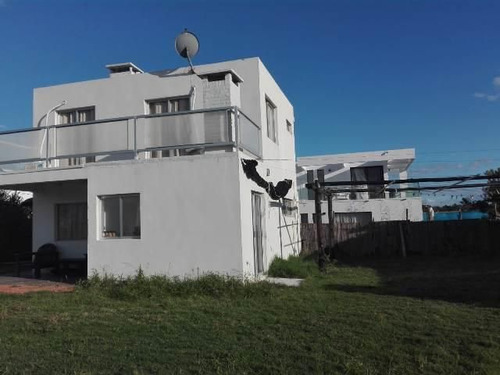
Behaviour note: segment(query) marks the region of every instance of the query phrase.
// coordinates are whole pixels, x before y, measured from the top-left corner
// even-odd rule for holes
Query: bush
[[[276,257],[272,262],[270,266],[268,271],[268,275],[273,277],[292,278],[305,278],[309,276],[317,275],[319,273],[317,265],[313,261],[309,260],[305,260],[300,257],[296,256],[290,256],[287,260]]]
[[[135,300],[143,298],[172,297],[206,296],[215,297],[251,297],[257,295],[269,295],[275,286],[265,281],[253,282],[239,278],[213,274],[207,274],[195,279],[170,278],[166,276],[145,276],[140,269],[135,276],[131,277],[123,278],[111,276],[102,276],[95,275],[84,281],[79,284],[79,289],[96,293],[112,298],[122,300]]]

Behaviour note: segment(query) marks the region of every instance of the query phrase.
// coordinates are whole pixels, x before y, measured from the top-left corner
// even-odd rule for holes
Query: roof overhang
[[[371,162],[386,162],[388,170],[394,170],[405,171],[415,159],[415,149],[402,149],[378,151],[342,154],[305,157],[301,157],[297,159],[297,165],[305,169],[310,169],[313,167],[322,166],[332,164],[366,163]]]

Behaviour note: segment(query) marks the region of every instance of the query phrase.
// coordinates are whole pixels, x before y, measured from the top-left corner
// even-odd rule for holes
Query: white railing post
[[[239,109],[237,106],[233,107],[234,113],[233,111],[235,119],[234,124],[235,141],[237,149],[239,149],[240,145],[240,133],[241,135],[240,128],[240,120],[239,115],[240,117],[239,110]]]
[[[136,160],[138,159],[137,144],[137,117],[136,115],[133,119],[133,143],[134,155],[134,159]]]

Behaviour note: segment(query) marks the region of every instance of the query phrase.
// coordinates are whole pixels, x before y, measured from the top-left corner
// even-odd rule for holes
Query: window
[[[287,119],[286,121],[287,131],[291,134],[293,134],[293,127],[291,123],[291,121],[290,123]]]
[[[308,214],[307,213],[305,214],[300,214],[301,219],[301,223],[307,223],[309,222],[308,218]]]
[[[82,123],[86,122],[95,121],[95,107],[86,107],[82,108],[78,108],[60,111],[58,111],[59,119],[59,124],[63,125],[66,124]],[[80,165],[82,162],[82,158],[68,158],[68,165],[72,166],[75,165]],[[95,156],[85,157],[85,162],[95,162]]]
[[[73,240],[87,240],[87,207],[86,203],[65,203],[65,204],[56,204],[56,238],[58,241]]]
[[[149,110],[149,114],[156,114],[177,112],[186,111],[190,111],[190,97],[181,97],[177,98],[165,99],[148,101]]]
[[[366,225],[372,222],[372,212],[341,212],[339,213],[335,213],[335,223],[349,224],[353,224]]]
[[[362,182],[378,182],[384,180],[383,166],[372,166],[370,167],[358,167],[350,169],[351,175],[351,181],[356,182],[360,182],[360,184],[352,187],[357,188],[368,188],[368,193],[353,193],[351,197],[355,199],[378,198],[384,198],[384,185],[363,185]]]
[[[163,99],[153,100],[147,101],[148,106],[149,110],[149,114],[176,113],[175,112],[189,111],[191,108],[191,103],[189,95],[188,97],[167,98]],[[179,150],[163,150],[161,151],[152,151],[151,156],[155,158],[173,156],[180,154]]]
[[[68,124],[88,122],[95,120],[95,107],[88,107],[84,108],[79,108],[61,111],[58,112],[59,116],[59,124]]]
[[[276,128],[277,117],[276,113],[277,111],[276,107],[270,100],[266,98],[266,110],[267,132],[268,136],[273,142],[277,143],[277,126]]]
[[[140,201],[139,194],[129,194],[125,195],[100,196],[102,217],[102,238],[140,238],[141,233],[140,216]]]

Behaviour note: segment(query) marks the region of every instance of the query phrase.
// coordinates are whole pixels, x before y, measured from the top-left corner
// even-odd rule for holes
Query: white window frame
[[[277,107],[266,95],[265,100],[265,111],[266,115],[267,133],[269,139],[271,139],[274,143],[278,143],[278,138],[277,115]]]
[[[104,195],[98,196],[99,201],[100,219],[98,231],[100,234],[100,239],[104,240],[113,239],[140,239],[142,230],[141,216],[140,193],[132,193],[130,194],[126,194]],[[123,197],[138,197],[139,213],[139,234],[132,236],[123,236]],[[115,235],[111,235],[110,231],[104,227],[105,223],[104,210],[104,200],[118,198],[119,202],[119,233],[115,233]]]
[[[157,114],[181,112],[177,110],[173,110],[173,102],[180,100],[187,99],[189,103],[189,107],[188,110],[191,110],[191,106],[192,104],[190,95],[182,95],[184,96],[179,96],[163,98],[151,99],[146,100],[146,113],[150,115]],[[152,113],[151,109],[151,105],[154,104],[166,104],[167,111],[160,112],[156,113]]]
[[[96,117],[96,113],[95,106],[89,106],[85,107],[81,107],[57,111],[58,117],[58,124],[61,125],[65,125],[83,123],[95,121]],[[66,123],[62,123],[62,116],[65,115],[70,114],[74,114],[74,117],[78,119],[80,112],[89,111],[90,109],[93,113],[92,119],[87,121],[74,121]]]

